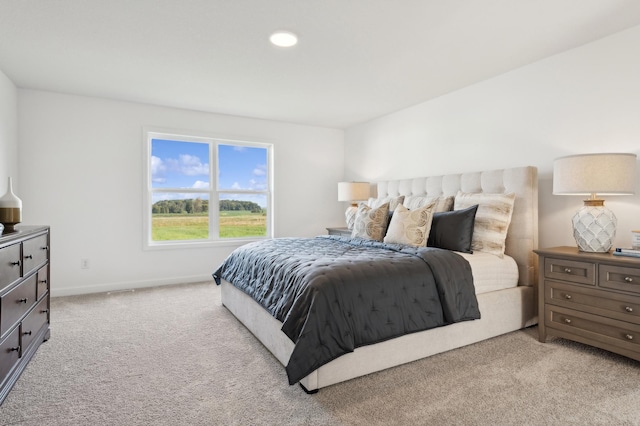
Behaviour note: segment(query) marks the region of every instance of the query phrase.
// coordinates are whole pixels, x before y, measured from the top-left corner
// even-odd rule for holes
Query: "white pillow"
[[[459,191],[455,198],[454,205],[454,210],[459,210],[478,205],[476,214],[473,234],[472,239],[472,250],[485,252],[497,255],[502,258],[504,254],[506,236],[511,220],[515,198],[515,193],[504,194],[498,193],[464,193]]]
[[[369,198],[367,205],[372,208],[377,208],[381,206],[386,203],[389,203],[389,212],[393,212],[398,205],[403,203],[405,196],[401,195],[396,197],[391,196],[380,198]]]
[[[428,238],[433,218],[435,201],[427,205],[413,210],[409,210],[401,204],[397,206],[392,216],[384,241],[386,243],[393,243],[421,247],[425,247]]]
[[[403,205],[410,210],[413,210],[427,205],[435,201],[434,212],[435,213],[450,211],[453,209],[454,200],[454,196],[441,196],[437,197],[415,196],[408,196],[404,198]]]
[[[361,238],[382,241],[387,228],[389,209],[389,203],[386,203],[377,208],[372,208],[363,203],[358,206],[354,227],[351,236]]]

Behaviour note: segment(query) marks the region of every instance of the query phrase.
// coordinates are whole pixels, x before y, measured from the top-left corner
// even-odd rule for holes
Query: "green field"
[[[204,214],[152,214],[152,241],[161,241],[208,239],[208,216]],[[259,213],[252,213],[245,211],[221,211],[220,216],[220,238],[236,238],[262,236],[266,236],[266,215]]]

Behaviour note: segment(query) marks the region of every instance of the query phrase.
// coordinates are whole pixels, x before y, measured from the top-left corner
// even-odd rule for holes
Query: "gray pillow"
[[[471,246],[477,209],[478,209],[478,204],[465,209],[453,211],[435,213],[433,217],[431,228],[427,244],[428,246],[467,253],[473,253]]]

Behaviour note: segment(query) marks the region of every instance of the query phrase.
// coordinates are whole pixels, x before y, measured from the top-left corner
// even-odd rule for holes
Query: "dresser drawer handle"
[[[43,246],[39,248],[42,250],[48,250],[49,249],[48,246]]]
[[[17,303],[26,303],[28,302],[28,298],[20,298],[22,299],[18,299]]]
[[[43,309],[45,310],[41,310],[40,313],[44,314],[49,312],[49,309]]]
[[[20,260],[12,262],[9,264],[12,266],[20,266],[21,262]]]
[[[25,254],[24,259],[33,259],[33,256],[31,255],[26,255]]]
[[[46,284],[47,282],[47,280],[45,279],[37,281],[41,284]]]
[[[571,324],[571,319],[567,318],[563,321],[567,324]]]
[[[626,334],[625,336],[627,340],[633,340],[633,335],[629,334]]]
[[[23,332],[23,335],[32,335],[32,331],[26,331],[28,332]]]
[[[564,271],[565,273],[569,274],[571,273],[571,269],[569,268],[565,268]]]
[[[565,299],[569,300],[573,298],[572,297],[570,294],[566,294],[565,297]]]
[[[624,282],[625,281],[630,283],[633,282],[633,278],[627,276],[627,277],[624,278]]]
[[[19,346],[15,347],[9,348],[9,352],[19,352],[21,348],[22,347]]]
[[[630,313],[634,311],[632,307],[628,306],[627,307],[626,305],[625,310]]]

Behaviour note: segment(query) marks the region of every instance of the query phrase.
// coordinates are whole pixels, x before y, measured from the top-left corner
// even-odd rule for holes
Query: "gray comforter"
[[[429,247],[418,248],[336,236],[322,236],[314,238],[278,238],[247,244],[235,250],[212,275],[217,283],[224,279],[251,296],[282,323],[282,330],[295,344],[286,370],[290,384],[294,384],[322,365],[358,347],[379,342],[399,336],[456,322],[480,318],[470,266],[465,259],[453,252]]]

